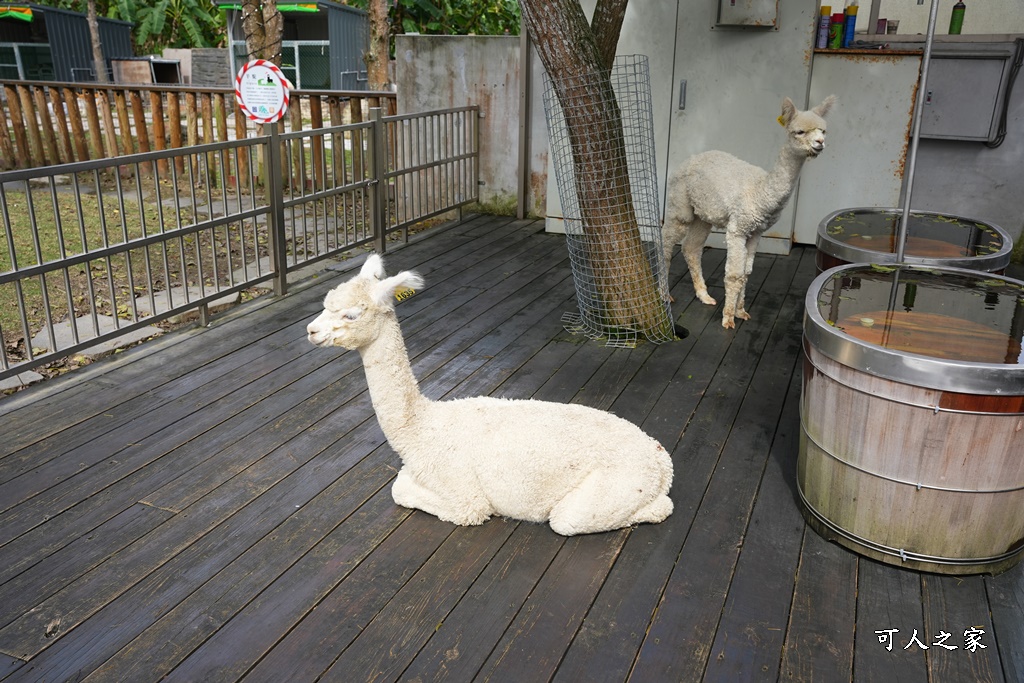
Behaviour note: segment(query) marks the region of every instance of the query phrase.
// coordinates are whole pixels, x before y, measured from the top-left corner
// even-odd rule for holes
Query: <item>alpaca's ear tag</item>
[[[415,290],[410,288],[402,287],[395,290],[394,295],[396,300],[400,302],[405,300],[411,297],[415,294]]]
[[[778,123],[783,127],[786,127],[786,123],[783,115],[780,114],[777,118]]]

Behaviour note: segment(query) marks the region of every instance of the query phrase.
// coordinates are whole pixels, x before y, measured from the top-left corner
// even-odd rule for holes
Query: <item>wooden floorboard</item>
[[[675,318],[690,334],[672,343],[613,349],[562,330],[561,316],[575,311],[574,289],[563,237],[542,233],[542,222],[479,215],[418,237],[386,256],[387,270],[416,269],[427,285],[396,308],[422,392],[435,399],[485,394],[578,403],[612,411],[640,425],[673,453],[675,513],[661,524],[566,539],[543,526],[500,519],[464,529],[394,505],[389,487],[400,464],[377,425],[357,354],[311,347],[304,335],[326,292],[358,268],[358,259],[332,265],[318,277],[218,317],[210,327],[182,330],[0,401],[0,680],[7,681],[688,681],[1019,681],[1024,670],[1024,572],[1019,567],[999,576],[947,577],[911,572],[860,557],[823,539],[805,525],[796,496],[803,298],[814,273],[814,250],[799,247],[789,256],[758,255],[748,289],[749,319],[730,331],[720,326],[720,309],[695,302],[683,259],[676,257],[669,274]],[[724,251],[708,250],[703,258],[710,293],[722,299]],[[964,631],[978,633],[982,647],[967,650]],[[945,632],[956,650],[934,644]],[[890,649],[879,638],[893,629]]]

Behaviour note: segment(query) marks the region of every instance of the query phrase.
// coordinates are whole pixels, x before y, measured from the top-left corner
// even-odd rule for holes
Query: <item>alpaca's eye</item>
[[[351,309],[351,310],[344,312],[342,316],[345,320],[350,321],[354,321],[359,318],[361,312],[357,309]]]
[[[798,135],[803,135],[807,132],[803,130],[797,130],[796,133]]]

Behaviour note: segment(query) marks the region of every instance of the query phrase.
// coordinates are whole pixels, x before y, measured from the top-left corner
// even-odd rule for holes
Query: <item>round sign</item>
[[[277,65],[265,60],[253,60],[244,65],[239,71],[236,77],[235,90],[236,99],[240,108],[249,119],[263,124],[276,122],[283,117],[289,105],[289,92],[291,85]]]

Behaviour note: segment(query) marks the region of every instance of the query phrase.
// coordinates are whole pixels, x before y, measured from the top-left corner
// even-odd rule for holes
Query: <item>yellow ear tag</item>
[[[397,301],[403,301],[411,297],[415,294],[415,290],[408,288],[404,288],[395,289],[394,295]]]
[[[780,114],[778,118],[777,119],[778,122],[781,126],[786,127],[786,123],[784,119],[784,116]]]

